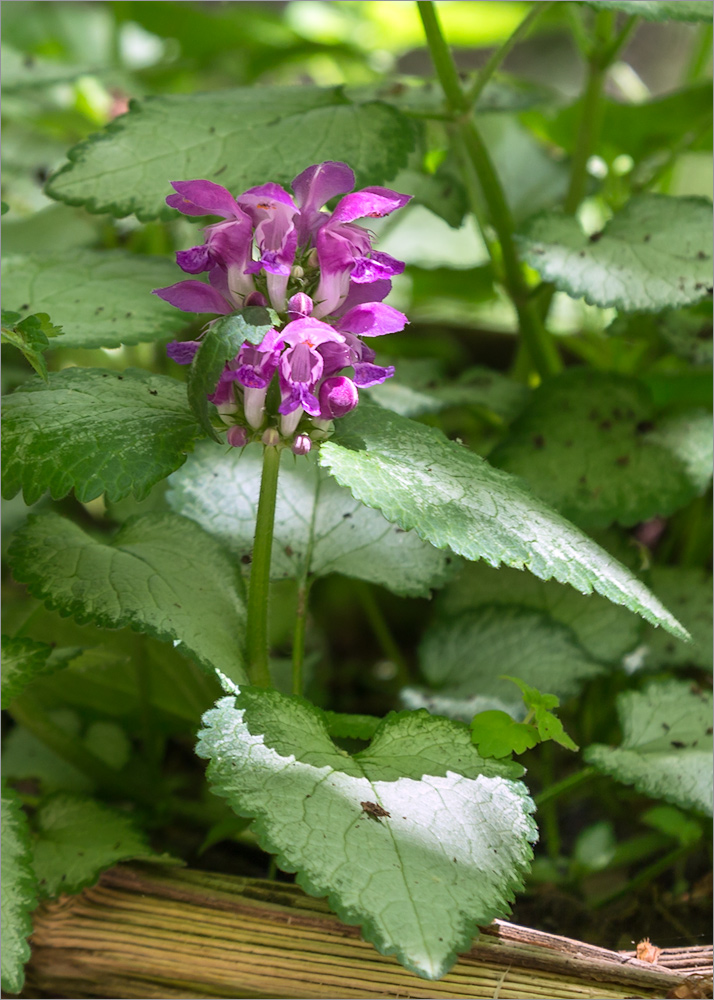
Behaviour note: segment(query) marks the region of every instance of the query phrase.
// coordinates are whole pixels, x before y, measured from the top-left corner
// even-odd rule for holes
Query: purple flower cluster
[[[235,421],[228,434],[229,443],[243,445],[274,416],[279,422],[280,436],[291,439],[294,452],[304,454],[311,449],[311,429],[323,434],[330,421],[347,413],[358,403],[358,389],[379,384],[392,375],[395,369],[374,364],[375,352],[361,340],[403,330],[408,318],[382,301],[391,289],[391,277],[403,272],[404,264],[372,249],[372,234],[355,223],[357,219],[382,217],[405,205],[411,197],[378,186],[351,193],[355,180],[353,171],[344,163],[327,162],[307,168],[292,182],[294,197],[274,182],[255,187],[234,198],[227,189],[207,180],[175,182],[166,203],[189,216],[218,215],[224,220],[206,227],[204,244],[176,253],[178,265],[188,274],[208,273],[208,283],[192,278],[154,292],[182,311],[226,315],[249,305],[270,306],[288,321],[270,330],[259,345],[246,344],[224,370],[211,399],[227,419]],[[168,344],[169,357],[181,364],[189,364],[201,344],[195,341]],[[266,414],[267,389],[277,372],[281,400],[275,415]],[[332,213],[322,209],[326,202],[343,194]],[[354,376],[339,374],[352,367]]]

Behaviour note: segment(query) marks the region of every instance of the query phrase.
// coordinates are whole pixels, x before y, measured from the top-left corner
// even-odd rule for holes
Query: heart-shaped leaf
[[[245,680],[242,651],[245,623],[242,579],[234,562],[221,545],[194,522],[174,514],[152,514],[130,518],[108,544],[86,533],[79,526],[57,514],[49,512],[32,517],[14,536],[9,555],[16,578],[27,584],[32,594],[63,615],[72,615],[79,623],[94,622],[106,628],[129,627],[165,640],[179,641],[187,653],[209,671],[217,669],[238,682]]]
[[[618,696],[617,708],[624,739],[617,749],[594,743],[585,750],[585,760],[601,771],[653,798],[663,798],[686,809],[693,809],[712,814],[712,792],[711,765],[713,744],[712,737],[712,694],[694,688],[687,682],[667,681],[663,683],[652,682],[644,691],[627,691]]]
[[[665,419],[656,417],[648,388],[638,380],[578,367],[541,385],[502,443],[489,454],[489,462],[525,479],[542,499],[554,506],[567,518],[586,528],[605,527],[616,521],[626,527],[657,516],[667,516],[688,503],[705,487],[711,471],[711,417],[695,415]]]
[[[202,94],[171,94],[133,102],[130,112],[111,123],[105,131],[69,150],[69,162],[49,180],[47,190],[51,197],[98,213],[109,211],[120,217],[133,213],[142,221],[176,214],[164,204],[170,181],[204,176],[225,186],[234,194],[270,179],[283,185],[311,164],[325,160],[345,160],[355,170],[358,186],[380,184],[393,177],[415,145],[416,131],[412,122],[394,108],[382,102],[350,103],[340,87],[324,88],[304,85],[280,87],[243,87]]]
[[[30,947],[27,940],[32,931],[31,913],[37,905],[37,883],[33,870],[28,826],[19,795],[13,790],[2,784],[2,867],[0,888],[2,896],[2,989],[12,993],[20,993],[24,982],[24,965],[30,956]]]
[[[603,307],[614,307],[626,311],[657,311],[696,303],[711,294],[712,246],[712,206],[706,199],[693,197],[679,198],[647,193],[633,198],[608,222],[601,233],[586,236],[575,218],[561,213],[545,213],[534,218],[527,226],[521,240],[525,260],[546,280],[574,298],[584,297],[586,302]]]
[[[680,625],[634,576],[595,543],[530,492],[520,480],[497,469],[468,449],[448,440],[440,432],[365,402],[337,423],[334,437],[320,447],[320,464],[366,505],[379,508],[387,519],[417,533],[437,547],[448,547],[469,559],[484,559],[495,567],[502,563],[529,570],[542,579],[553,577],[587,594],[594,590],[681,637],[687,635]]]
[[[387,587],[396,593],[412,596],[427,596],[431,588],[442,586],[459,562],[450,552],[436,549],[413,532],[405,532],[389,523],[379,512],[364,506],[317,465],[313,455],[297,459],[286,450],[281,459],[271,567],[272,579],[305,579],[337,572]],[[184,468],[173,476],[167,498],[173,510],[198,522],[233,554],[237,562],[248,567],[253,544],[262,466],[262,445],[249,446],[241,452],[203,442]]]
[[[33,818],[33,866],[43,898],[53,898],[62,893],[74,893],[95,882],[100,872],[122,860],[137,859],[176,864],[180,863],[166,855],[159,855],[152,850],[143,834],[138,831],[131,819],[120,812],[79,795],[59,793],[46,798]]]
[[[426,632],[420,648],[420,668],[431,689],[406,688],[402,695],[409,708],[422,707],[468,722],[475,713],[489,710],[505,711],[518,720],[522,719],[526,713],[521,695],[511,682],[502,676],[510,674],[564,698],[574,695],[586,681],[602,672],[603,667],[580,647],[572,631],[539,612],[519,607],[490,607],[486,605],[438,623]]]
[[[516,765],[483,760],[472,745],[467,727],[423,712],[391,714],[382,722],[368,748],[352,757],[332,743],[320,711],[303,700],[246,687],[237,698],[227,697],[205,716],[197,752],[210,760],[208,775],[216,793],[224,796],[239,815],[255,817],[254,831],[263,848],[275,853],[281,869],[297,872],[297,881],[313,896],[329,896],[330,905],[345,923],[359,924],[366,939],[419,975],[432,979],[445,975],[459,952],[468,948],[477,927],[506,912],[528,866],[535,827],[530,815],[533,805],[518,777],[523,771]]]
[[[133,492],[137,499],[144,499],[152,486],[180,466],[201,430],[187,404],[185,386],[174,379],[131,368],[120,374],[114,371],[73,367],[49,375],[48,386],[39,379],[31,379],[3,401],[3,496],[10,499],[21,487],[26,504],[33,504],[47,489],[55,500],[74,490],[78,499],[85,502],[105,492],[109,500],[118,500]]]
[[[48,347],[107,348],[166,339],[187,325],[188,317],[150,293],[153,289],[174,283],[177,279],[177,269],[171,260],[115,250],[93,250],[73,249],[71,253],[21,254],[4,257],[1,265],[5,307],[24,313],[49,313],[53,322],[63,327],[62,338]]]

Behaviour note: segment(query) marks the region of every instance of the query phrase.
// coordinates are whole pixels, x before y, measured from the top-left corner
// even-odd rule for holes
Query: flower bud
[[[248,435],[246,429],[237,425],[233,425],[228,429],[226,437],[228,444],[234,447],[244,447],[248,442]]]
[[[267,300],[263,294],[254,290],[245,297],[243,304],[244,307],[253,306],[259,306],[264,307],[268,305]]]
[[[276,428],[267,428],[264,432],[261,438],[263,445],[275,447],[280,443],[280,434]]]
[[[319,416],[323,421],[342,417],[353,409],[358,404],[358,391],[353,381],[345,376],[336,376],[325,379],[319,389],[319,399],[321,410]]]
[[[297,455],[306,455],[310,452],[312,445],[310,437],[305,434],[300,434],[296,436],[292,445],[292,452]]]
[[[292,278],[299,279],[304,276],[304,269],[299,265],[294,265],[291,269],[290,274]]]
[[[313,300],[306,294],[301,292],[294,295],[288,300],[287,305],[288,316],[291,321],[309,317],[313,309]]]
[[[267,388],[259,388],[245,387],[243,392],[244,398],[244,410],[245,416],[250,426],[256,429],[260,428],[264,422],[265,406],[265,401],[267,393]]]
[[[317,267],[319,264],[318,252],[316,247],[312,248],[307,257],[306,264],[307,262],[308,267]]]
[[[184,251],[180,251],[176,252],[176,259],[178,266],[187,273],[196,274],[200,273],[209,269],[212,263],[210,252],[208,246],[204,245],[194,247]]]

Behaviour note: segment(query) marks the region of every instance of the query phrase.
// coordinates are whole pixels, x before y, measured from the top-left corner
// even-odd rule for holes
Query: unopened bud
[[[290,273],[292,278],[299,279],[304,276],[304,269],[299,265],[294,265],[291,269]]]
[[[257,291],[253,291],[246,296],[243,303],[243,307],[254,306],[260,306],[264,307],[268,304],[265,296],[261,293]]]
[[[246,429],[237,425],[233,425],[228,429],[226,437],[228,444],[234,447],[244,447],[248,442],[248,435]]]
[[[307,455],[310,451],[312,447],[312,442],[310,438],[307,434],[300,434],[296,436],[292,445],[292,452],[297,455]]]
[[[307,257],[306,262],[309,267],[317,267],[319,262],[317,248],[313,248],[309,253]]]
[[[351,411],[358,404],[358,393],[357,388],[352,380],[345,376],[334,376],[324,380],[319,390],[319,399],[321,410],[319,417],[324,420],[339,418]]]
[[[306,293],[297,293],[288,300],[287,305],[288,316],[291,321],[309,317],[313,309],[313,301]]]
[[[280,435],[276,428],[269,428],[264,431],[261,439],[263,444],[266,446],[273,447],[277,446],[280,442]]]

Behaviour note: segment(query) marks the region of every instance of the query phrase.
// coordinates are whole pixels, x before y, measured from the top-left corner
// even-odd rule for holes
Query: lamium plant
[[[360,72],[328,87],[301,82],[311,71],[244,28],[257,13],[237,4],[221,15],[255,51],[252,66],[282,67],[251,78],[243,62],[221,91],[191,42],[194,29],[220,64],[233,65],[213,11],[191,8],[192,30],[175,27],[177,43],[207,92],[189,94],[165,50],[151,72],[126,66],[121,79],[132,94],[158,89],[119,115],[91,107],[86,59],[39,59],[50,44],[10,65],[9,136],[24,115],[46,143],[66,128],[63,85],[76,94],[74,113],[106,128],[73,146],[34,208],[12,170],[8,171],[3,339],[7,358],[2,477],[8,527],[2,697],[8,720],[3,757],[3,990],[21,992],[37,902],[77,893],[119,861],[201,865],[204,850],[233,872],[290,878],[418,977],[442,978],[485,925],[534,899],[545,882],[596,916],[580,934],[614,947],[597,915],[636,893],[667,891],[672,910],[704,873],[700,847],[711,811],[710,507],[711,445],[711,205],[689,181],[677,189],[678,164],[707,146],[712,108],[702,39],[711,38],[711,3],[592,3],[496,5],[511,26],[478,75],[459,74],[433,3],[401,4],[423,29],[437,79],[379,77],[377,57],[350,41]],[[664,97],[625,93],[627,42],[644,19],[666,35],[673,19],[687,23],[693,53],[679,88]],[[577,101],[502,74],[500,64],[527,31],[570,33],[586,63],[584,91]],[[161,42],[162,3],[131,4],[130,23]],[[122,35],[123,5],[59,5],[81,20],[91,9]],[[300,5],[267,5],[266,18],[286,32]],[[333,17],[374,18],[383,5],[332,5]],[[473,20],[468,44],[483,44],[479,4],[452,4]],[[30,44],[11,16],[10,48]],[[621,83],[620,101],[606,90],[607,79]],[[41,115],[30,98],[46,92]]]

